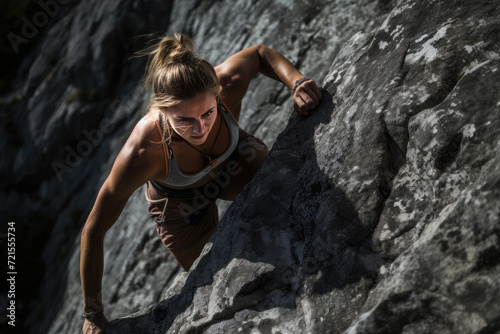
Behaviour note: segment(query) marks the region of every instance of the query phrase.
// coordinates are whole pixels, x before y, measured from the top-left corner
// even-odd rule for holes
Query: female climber
[[[102,333],[107,321],[103,312],[101,296],[101,285],[103,269],[103,240],[106,232],[116,221],[133,192],[146,183],[146,198],[160,238],[176,260],[185,270],[189,269],[216,228],[219,221],[215,199],[233,200],[253,176],[268,155],[268,150],[264,143],[241,129],[238,125],[242,101],[250,82],[259,72],[273,79],[280,81],[293,91],[294,108],[299,115],[306,115],[317,106],[323,96],[313,80],[308,80],[280,53],[262,45],[256,45],[238,52],[216,67],[194,53],[192,40],[181,34],[176,34],[172,37],[165,37],[146,53],[149,57],[145,81],[146,85],[152,92],[147,114],[138,122],[117,157],[110,173],[102,186],[82,232],[80,267],[84,306],[84,333]]]

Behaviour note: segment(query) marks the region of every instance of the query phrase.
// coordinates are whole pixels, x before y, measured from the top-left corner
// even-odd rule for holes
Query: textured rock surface
[[[0,127],[0,147],[2,154],[0,161],[1,189],[0,193],[2,222],[9,220],[16,222],[17,272],[17,328],[22,332],[45,333],[69,295],[75,300],[81,289],[67,284],[78,279],[78,261],[72,255],[79,243],[79,232],[105,175],[123,142],[122,134],[130,130],[131,124],[135,123],[143,110],[144,91],[137,85],[143,73],[144,60],[128,60],[144,43],[136,39],[138,35],[166,29],[171,8],[171,1],[124,1],[66,1],[58,16],[52,17],[33,52],[23,61],[13,85],[16,90],[8,96],[2,96],[1,111],[4,121]],[[1,308],[7,300],[2,294],[0,301]],[[77,305],[71,306],[69,311],[76,311]],[[31,301],[24,298],[29,294]]]
[[[325,76],[341,45],[358,31],[368,32],[380,26],[392,5],[390,1],[365,0],[311,1],[262,1],[251,4],[246,1],[177,1],[170,14],[171,3],[167,1],[104,0],[83,2],[69,1],[48,24],[33,52],[24,60],[14,83],[15,92],[3,97],[0,106],[4,122],[0,128],[0,147],[2,151],[0,162],[1,201],[0,216],[17,222],[18,249],[29,249],[18,254],[18,262],[24,266],[19,269],[18,288],[34,300],[24,300],[18,296],[18,323],[25,326],[24,333],[77,333],[81,328],[81,291],[79,275],[79,232],[100,186],[126,137],[143,112],[147,96],[140,87],[139,78],[143,74],[144,60],[128,58],[143,46],[143,40],[134,39],[137,35],[157,31],[181,31],[193,34],[201,51],[214,65],[244,47],[260,43],[276,48],[290,59],[307,75],[320,81]],[[107,235],[105,249],[104,300],[107,316],[111,319],[135,312],[159,301],[169,285],[182,286],[184,274],[173,280],[180,269],[161,245],[148,215],[141,188],[131,200],[120,219]],[[251,85],[244,106],[242,126],[262,138],[270,146],[285,127],[291,111],[290,93],[284,86],[259,76]],[[95,134],[96,129],[104,137],[92,144],[88,154],[84,142],[90,142],[87,133]],[[84,153],[75,158],[69,151],[79,149]],[[67,169],[54,169],[53,162],[65,165]],[[5,305],[6,299],[0,295],[0,305]]]
[[[500,200],[500,44],[499,27],[500,7],[493,1],[432,1],[408,0],[399,4],[376,32],[355,35],[338,55],[323,83],[329,93],[321,107],[308,118],[293,117],[276,142],[267,162],[226,213],[217,231],[193,270],[181,276],[167,292],[165,300],[132,316],[110,322],[107,333],[254,333],[437,333],[494,333],[500,331],[499,276]]]

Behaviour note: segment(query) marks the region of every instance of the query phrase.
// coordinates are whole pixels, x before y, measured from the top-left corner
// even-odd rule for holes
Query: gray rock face
[[[308,118],[293,117],[278,138],[266,163],[227,211],[218,230],[191,271],[179,278],[185,284],[176,284],[167,291],[165,300],[134,315],[111,322],[106,333],[275,333],[491,333],[500,331],[499,279],[500,149],[500,68],[499,7],[492,2],[408,0],[398,5],[379,29],[372,33],[355,35],[338,55],[324,81],[324,86],[328,91],[320,108]]]
[[[174,5],[169,1],[102,0],[81,2],[65,1],[57,17],[52,17],[33,52],[24,60],[15,81],[15,91],[1,99],[0,107],[3,117],[9,121],[0,125],[0,183],[1,217],[15,221],[18,229],[18,249],[30,249],[18,253],[18,262],[23,264],[17,282],[19,289],[33,300],[26,300],[18,295],[18,325],[25,325],[24,332],[37,333],[78,333],[81,328],[81,291],[79,273],[79,233],[96,195],[124,141],[137,121],[143,114],[148,96],[141,88],[140,78],[144,71],[144,59],[130,59],[133,53],[144,46],[138,35],[154,32],[186,32],[195,37],[197,48],[215,65],[245,47],[259,43],[269,45],[287,56],[305,74],[319,81],[325,76],[341,45],[359,30],[371,31],[381,24],[391,6],[390,2],[373,0],[353,1],[262,1],[251,4],[247,1],[178,1]],[[147,212],[142,188],[134,195],[116,225],[108,232],[105,242],[105,263],[103,299],[107,317],[111,319],[138,311],[162,300],[168,286],[182,286],[184,275],[162,245]],[[253,82],[244,101],[242,127],[260,137],[270,146],[285,127],[292,107],[289,91],[281,84],[259,76]],[[4,296],[0,296],[0,305],[6,305]],[[220,203],[221,213],[228,206]]]
[[[1,202],[0,215],[3,222],[7,220],[16,222],[17,312],[17,329],[23,332],[45,333],[63,305],[66,295],[75,300],[82,290],[68,282],[78,279],[78,261],[72,254],[78,247],[79,233],[99,188],[123,142],[122,134],[137,122],[144,108],[145,93],[138,83],[143,73],[144,59],[128,59],[145,42],[135,39],[138,35],[167,29],[172,1],[93,1],[42,1],[54,4],[58,8],[58,15],[50,18],[40,43],[23,61],[14,83],[16,90],[3,97],[0,106],[5,121],[0,127],[0,148],[2,152],[0,163]],[[5,305],[8,297],[1,295],[0,305]]]
[[[242,1],[184,1],[173,4],[168,32],[183,31],[195,36],[200,51],[215,65],[243,47],[261,43],[281,51],[309,77],[324,80],[325,96],[322,105],[308,118],[292,116],[290,93],[281,85],[263,77],[254,79],[244,102],[241,125],[274,147],[267,162],[226,213],[219,228],[190,273],[181,272],[156,235],[148,215],[142,188],[134,194],[117,223],[106,235],[103,301],[109,320],[143,310],[110,323],[105,333],[435,333],[492,333],[500,331],[499,283],[500,133],[499,8],[494,1],[443,0],[375,1],[273,1],[253,3]],[[78,333],[82,327],[78,234],[95,196],[123,142],[144,110],[147,95],[139,86],[144,62],[126,62],[123,57],[136,50],[130,38],[138,34],[164,30],[169,22],[170,2],[140,1],[85,1],[74,5],[49,31],[35,54],[25,61],[18,78],[19,90],[4,111],[14,128],[0,127],[0,144],[5,158],[0,159],[2,213],[6,216],[29,206],[33,212],[17,219],[33,223],[34,211],[55,221],[43,253],[44,273],[37,300],[30,303],[26,324],[32,333]],[[104,138],[88,155],[76,160],[60,181],[50,164],[55,160],[67,164],[67,146],[75,150],[87,137],[83,132],[99,129]],[[387,18],[386,10],[399,3]],[[103,119],[114,126],[107,130]]]

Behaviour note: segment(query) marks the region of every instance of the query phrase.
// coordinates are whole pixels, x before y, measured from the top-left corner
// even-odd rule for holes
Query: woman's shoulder
[[[157,154],[163,150],[162,143],[162,138],[156,124],[154,119],[151,115],[147,114],[140,119],[135,126],[126,142],[122,151],[133,158],[138,158],[142,157],[147,158],[154,158]]]
[[[150,116],[144,116],[137,123],[122,148],[115,161],[116,170],[121,170],[120,174],[125,174],[130,175],[137,174],[146,179],[150,179],[164,173],[164,163],[162,162],[163,152],[162,142],[154,121]]]
[[[113,180],[113,184],[120,189],[129,189],[134,190],[147,181],[156,177],[164,173],[164,169],[161,158],[162,154],[160,136],[154,136],[154,121],[149,120],[148,117],[143,117],[135,126],[116,158],[110,173],[110,179]]]
[[[136,136],[142,141],[161,139],[158,130],[156,123],[158,122],[158,118],[155,119],[154,115],[150,112],[142,117],[137,123],[134,128],[131,135]]]

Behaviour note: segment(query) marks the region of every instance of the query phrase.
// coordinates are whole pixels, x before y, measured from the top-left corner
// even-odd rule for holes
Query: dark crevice
[[[407,46],[403,54],[399,65],[399,69],[402,70],[404,69],[405,62],[407,55],[408,51],[410,47],[411,42],[408,42]],[[406,70],[406,74],[408,71],[409,70]]]
[[[381,192],[384,198],[384,202],[389,197],[392,190],[392,184],[394,179],[399,172],[400,168],[406,163],[406,156],[404,151],[400,147],[395,140],[391,135],[387,127],[385,120],[383,120],[383,128],[386,146],[386,158],[385,156],[386,165],[384,169],[382,177]]]
[[[404,85],[406,78],[408,74],[409,70],[401,70],[403,71],[399,74],[398,75],[397,80],[396,87],[400,87]]]
[[[407,76],[409,72],[409,68],[405,66],[405,61],[408,51],[410,47],[410,42],[408,42],[407,46],[401,58],[399,65],[399,73],[397,74],[396,81],[396,87],[400,87],[404,85]]]
[[[442,147],[439,151],[435,160],[434,167],[439,170],[443,172],[447,171],[448,167],[450,167],[456,159],[460,151],[461,146],[463,137],[463,133],[457,133],[450,139],[446,146]]]

